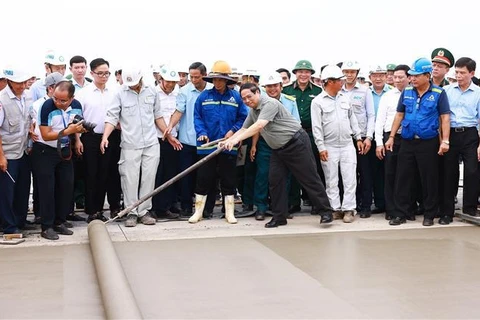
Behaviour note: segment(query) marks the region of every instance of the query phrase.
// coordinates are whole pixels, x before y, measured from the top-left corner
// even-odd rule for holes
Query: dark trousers
[[[15,160],[8,160],[7,170],[15,182],[15,184],[6,172],[0,171],[0,216],[4,233],[6,234],[18,232],[18,228],[24,228],[28,210],[28,204],[30,188],[30,171],[26,154],[19,159]]]
[[[201,195],[211,195],[211,191],[215,189],[216,181],[217,165],[218,167],[218,172],[220,179],[222,196],[235,195],[236,190],[236,163],[237,155],[235,155],[224,153],[222,153],[217,156],[198,168],[197,173],[197,177],[195,193]],[[207,155],[199,155],[199,160],[203,159]]]
[[[439,214],[453,217],[455,208],[454,200],[457,192],[459,169],[459,155],[462,156],[464,166],[463,187],[463,213],[474,214],[477,209],[478,181],[479,181],[477,151],[479,140],[477,129],[473,127],[465,129],[463,132],[457,132],[452,128],[450,135],[450,146],[449,150],[444,156],[444,188],[443,211]]]
[[[102,135],[93,133],[84,133],[81,138],[84,147],[83,160],[85,167],[85,212],[90,215],[96,214],[98,212],[102,212],[104,207],[105,197],[107,190],[111,152],[110,148],[106,149],[104,154],[101,153],[100,146]]]
[[[34,143],[32,152],[35,175],[39,180],[40,187],[39,188],[40,214],[42,225],[42,230],[52,227],[55,224],[60,224],[65,222],[66,215],[70,212],[73,192],[73,164],[71,160],[65,161],[61,159],[55,148],[39,143]]]
[[[155,189],[172,178],[178,173],[178,167],[179,151],[176,151],[168,141],[159,139],[160,149],[160,161],[157,170],[155,182]],[[176,202],[177,198],[177,192],[175,183],[153,197],[152,202],[152,210],[158,213],[163,213],[170,209]]]
[[[252,144],[252,139],[250,138],[242,142],[244,143],[241,146],[246,145],[245,164],[242,166],[237,167],[237,183],[239,192],[241,195],[243,204],[250,205],[254,204],[254,199],[255,189],[254,191],[257,166],[256,161],[251,161],[250,157],[250,153]]]
[[[397,170],[398,154],[401,147],[401,136],[398,134],[396,134],[394,140],[393,151],[386,151],[384,160],[385,178],[385,187],[384,191],[385,197],[385,207],[387,215],[393,216],[395,211],[394,193],[395,183],[397,176],[396,174]],[[390,132],[385,132],[383,138],[384,144],[389,138]]]
[[[109,137],[109,151],[110,153],[109,158],[108,172],[109,170],[107,185],[107,200],[109,204],[110,210],[120,210],[121,195],[122,193],[120,177],[118,166],[118,163],[120,159],[121,150],[120,146],[121,138],[121,130],[115,129]]]
[[[395,184],[395,202],[397,210],[395,216],[402,218],[414,214],[411,212],[411,203],[413,198],[415,174],[416,167],[418,168],[422,189],[423,201],[425,209],[424,218],[433,219],[438,211],[438,155],[439,141],[437,136],[435,138],[427,140],[418,139],[408,140],[402,139],[402,146],[398,154],[397,177]]]
[[[192,199],[194,192],[194,183],[196,179],[196,171],[190,173],[184,177],[180,181],[180,196],[181,208],[184,210],[191,210],[193,205]],[[179,171],[182,172],[194,164],[197,160],[197,147],[183,144],[183,148],[180,152],[179,159]]]
[[[317,171],[316,164],[309,137],[305,131],[301,128],[285,146],[279,149],[273,150],[270,160],[269,183],[270,194],[272,201],[272,212],[274,217],[278,219],[285,219],[288,211],[287,182],[288,172],[289,170],[307,192],[312,203],[318,210],[319,214],[327,213],[332,211],[324,186]]]
[[[354,144],[357,152],[357,189],[356,193],[357,203],[357,207],[361,211],[368,212],[372,211],[371,210],[373,190],[372,167],[371,169],[370,155],[372,152],[375,153],[375,149],[373,149],[373,141],[372,143],[372,147],[366,155],[360,155],[358,152],[357,143]],[[365,141],[365,138],[362,139]]]
[[[376,144],[375,140],[372,140],[371,148],[369,153],[367,155],[369,159],[371,169],[371,173],[373,193],[373,198],[375,207],[380,208],[385,208],[385,192],[384,194],[385,186],[385,174],[384,161],[377,158],[376,155]]]

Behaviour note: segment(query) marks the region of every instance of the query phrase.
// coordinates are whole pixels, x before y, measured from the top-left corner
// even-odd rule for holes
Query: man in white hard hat
[[[257,208],[255,212],[255,220],[264,220],[268,206],[268,190],[269,186],[268,181],[270,161],[272,150],[268,145],[263,137],[262,138],[259,133],[252,137],[252,146],[249,154],[251,161],[255,161],[257,169],[256,170],[253,203]],[[283,80],[281,75],[277,72],[272,73],[261,76],[261,82],[267,95],[272,98],[280,101],[283,105],[294,118],[300,122],[300,118],[295,98],[282,93]]]
[[[7,85],[4,89],[0,91],[0,191],[0,220],[2,224],[4,234],[18,233],[25,225],[28,208],[28,204],[30,185],[30,171],[26,153],[30,124],[29,107],[32,101],[26,93],[26,81],[32,76],[19,69],[13,68],[5,68],[0,75],[6,79]]]
[[[186,64],[182,64],[181,67],[176,68],[175,70],[178,74],[179,78],[179,80],[177,83],[180,88],[181,88],[187,84],[188,84],[189,80],[188,75],[189,75],[189,71]]]
[[[155,87],[160,105],[160,115],[159,122],[160,126],[157,130],[157,134],[160,147],[160,160],[156,174],[155,189],[172,178],[178,173],[179,154],[183,146],[177,138],[178,134],[178,126],[174,126],[171,131],[166,135],[165,132],[172,116],[176,109],[177,96],[180,89],[177,84],[180,80],[179,73],[168,65],[164,65],[159,71],[162,81]],[[153,203],[152,210],[158,219],[175,219],[179,217],[179,210],[176,205],[177,198],[176,185],[172,185],[153,197],[152,201]]]
[[[66,58],[61,54],[57,52],[51,50],[46,53],[44,60],[44,63],[46,74],[47,75],[53,72],[58,72],[65,76],[66,66]],[[30,91],[31,92],[33,101],[37,100],[44,96],[46,89],[43,79],[37,81],[31,86]]]
[[[122,73],[123,85],[116,93],[113,102],[107,109],[104,131],[100,147],[103,154],[110,143],[108,138],[120,121],[122,127],[121,134],[121,154],[119,164],[119,170],[120,174],[125,206],[133,205],[140,198],[154,190],[155,178],[160,156],[160,150],[155,126],[160,127],[159,121],[161,114],[156,92],[154,87],[144,84],[142,80],[143,76],[139,69],[123,69]],[[157,222],[149,213],[152,201],[149,199],[130,212],[125,223],[125,227],[136,227],[137,220],[146,225],[153,225]]]
[[[342,219],[346,224],[354,221],[356,202],[355,192],[356,188],[356,166],[357,162],[355,148],[352,142],[352,135],[356,140],[357,148],[362,150],[363,144],[357,119],[345,94],[341,91],[345,76],[337,65],[327,65],[321,73],[324,91],[312,100],[311,112],[313,133],[320,157],[326,181],[326,191],[331,205],[334,211],[334,219]],[[338,185],[339,169],[340,168],[344,193],[341,202]]]

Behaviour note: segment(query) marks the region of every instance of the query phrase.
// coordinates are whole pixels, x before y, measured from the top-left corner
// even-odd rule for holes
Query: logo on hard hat
[[[349,61],[348,63],[347,61],[347,66],[349,66],[349,67],[353,65],[353,62]]]
[[[270,75],[269,80],[273,80],[274,78],[275,77],[271,76]]]
[[[303,62],[302,65],[306,65],[306,62]]]
[[[170,74],[171,77],[175,77],[176,73],[175,71],[171,71]]]
[[[132,77],[127,77],[126,81],[127,79],[127,82],[132,82],[133,81]]]
[[[9,76],[13,76],[14,74],[13,70],[4,70],[4,75]]]
[[[60,62],[64,62],[64,57],[62,56],[60,56],[59,59]]]
[[[439,50],[437,55],[440,56],[444,56],[444,51],[443,50]]]

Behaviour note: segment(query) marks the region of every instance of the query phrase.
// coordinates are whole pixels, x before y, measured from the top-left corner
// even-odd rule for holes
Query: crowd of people
[[[104,206],[107,198],[110,219],[176,175],[220,148],[221,152],[196,170],[129,212],[124,220],[125,226],[153,225],[160,219],[184,219],[193,224],[211,216],[216,202],[220,200],[226,221],[234,225],[239,217],[251,216],[263,221],[269,213],[273,218],[264,226],[270,228],[285,225],[303,206],[311,206],[311,214],[320,216],[320,224],[338,219],[351,224],[357,217],[368,218],[373,214],[384,214],[390,225],[400,225],[423,214],[423,226],[432,226],[436,217],[440,224],[450,224],[453,219],[459,182],[459,163],[463,162],[464,173],[462,210],[466,214],[477,216],[480,150],[478,129],[480,114],[480,91],[475,77],[476,63],[472,58],[462,57],[455,61],[453,54],[445,48],[436,48],[430,58],[420,58],[412,63],[380,65],[364,70],[357,61],[351,60],[316,68],[307,60],[299,60],[291,71],[296,76],[292,82],[290,70],[283,67],[263,75],[252,69],[239,72],[224,61],[216,61],[209,71],[201,61],[180,68],[170,65],[156,66],[153,70],[154,85],[150,85],[140,69],[115,70],[116,83],[108,82],[111,72],[109,62],[101,57],[88,62],[83,56],[74,56],[69,61],[70,75],[66,76],[67,60],[57,52],[49,51],[44,58],[45,78],[37,79],[28,71],[13,65],[3,68],[0,78],[0,217],[3,234],[18,233],[41,224],[41,237],[51,240],[73,234],[71,221],[107,220]],[[33,220],[28,220],[30,188],[33,181]],[[236,195],[241,194],[242,211],[235,210]],[[87,218],[75,213],[75,208],[84,210]]]

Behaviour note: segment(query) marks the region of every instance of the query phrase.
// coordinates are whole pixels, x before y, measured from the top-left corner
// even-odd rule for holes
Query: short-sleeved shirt
[[[448,98],[445,91],[443,89],[439,97],[437,105],[437,109],[440,115],[445,114],[449,114],[450,112],[450,108]],[[405,113],[405,107],[404,102],[403,104],[405,91],[406,90],[402,91],[402,92],[398,102],[397,108],[397,112],[404,113]],[[433,84],[431,82],[428,90],[424,93],[420,99],[419,103],[420,107],[425,100],[428,97],[427,93],[432,91]],[[417,95],[418,97],[418,93],[416,89],[417,88],[413,88]]]
[[[82,106],[78,100],[74,99],[70,105],[65,111],[56,107],[52,99],[46,100],[41,107],[39,119],[40,121],[40,126],[46,126],[51,127],[53,132],[59,132],[67,127],[72,120],[75,115],[82,115]],[[55,148],[57,147],[57,140],[45,141],[41,135],[39,141],[40,142]]]
[[[305,130],[310,132],[312,127],[311,120],[311,113],[310,108],[312,100],[318,95],[322,92],[322,88],[310,82],[304,90],[301,90],[297,82],[296,81],[291,84],[284,87],[282,91],[285,94],[296,97],[296,102],[299,112],[301,122],[302,126]]]
[[[270,122],[259,132],[271,149],[276,149],[283,147],[286,143],[292,139],[293,135],[301,129],[301,125],[278,100],[262,95],[261,94],[259,104],[255,109],[251,109],[243,125],[243,128],[248,128],[258,120],[266,120]]]

